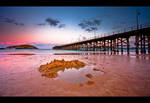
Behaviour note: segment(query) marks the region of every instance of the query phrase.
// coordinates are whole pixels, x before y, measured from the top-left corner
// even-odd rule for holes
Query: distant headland
[[[0,48],[3,49],[38,49],[38,48],[32,45],[16,45],[12,46],[9,46],[5,48]]]

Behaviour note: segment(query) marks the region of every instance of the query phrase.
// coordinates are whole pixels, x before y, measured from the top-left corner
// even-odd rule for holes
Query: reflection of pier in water
[[[140,52],[146,54],[146,52],[150,53],[150,27],[142,28],[142,27],[139,29],[135,29],[131,28],[131,30],[122,32],[120,33],[113,33],[110,35],[95,38],[83,41],[72,43],[60,46],[56,46],[52,48],[54,49],[69,50],[73,50],[96,51],[105,51],[110,52],[115,54],[120,52],[123,53],[126,48],[126,50],[129,55],[131,48],[134,48],[137,55]],[[130,40],[133,36],[135,40],[135,41],[134,45],[131,44]],[[148,48],[148,52],[147,50]]]

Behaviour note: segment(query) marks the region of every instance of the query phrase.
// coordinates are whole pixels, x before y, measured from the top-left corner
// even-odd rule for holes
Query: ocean
[[[47,54],[51,55],[55,53],[104,53],[104,51],[84,51],[76,50],[78,51],[74,50],[60,50],[46,49],[1,49],[0,51],[0,55],[5,55],[13,53],[32,53],[38,55],[45,55],[43,54],[47,55]],[[135,48],[131,48],[130,50],[130,54],[135,54]],[[127,49],[123,49],[123,53],[126,54],[127,53]],[[148,48],[146,48],[146,52],[148,52]],[[106,51],[106,53],[110,52],[111,51]],[[122,51],[120,49],[119,49],[119,51]],[[139,52],[140,54],[140,50],[139,48]],[[119,53],[120,54],[122,53],[119,52]]]

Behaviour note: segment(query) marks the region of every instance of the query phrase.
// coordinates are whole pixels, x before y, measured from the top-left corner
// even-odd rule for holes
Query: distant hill
[[[4,49],[38,49],[38,48],[32,45],[16,45],[14,46],[9,46]]]

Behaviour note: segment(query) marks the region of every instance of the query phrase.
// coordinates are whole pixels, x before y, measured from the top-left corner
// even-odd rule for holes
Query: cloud
[[[64,28],[65,26],[65,24],[61,24],[60,23],[59,28]]]
[[[79,23],[81,24],[77,24],[83,29],[84,29],[88,26],[84,23]]]
[[[14,24],[20,26],[24,26],[24,23],[19,23],[15,22]]]
[[[50,18],[47,18],[45,21],[51,26],[56,26],[61,22],[59,20]]]
[[[88,28],[89,29],[85,29],[85,31],[91,32],[92,30]]]
[[[24,23],[21,23],[18,25],[23,26],[24,26]]]
[[[6,18],[4,18],[4,22],[9,23],[14,23],[16,21],[14,19]]]
[[[98,30],[98,28],[96,27],[91,27],[91,30]]]
[[[92,27],[85,29],[85,30],[89,32],[98,30],[98,28],[96,27]]]
[[[100,25],[100,24],[102,20],[95,19],[94,21],[93,19],[93,25]]]
[[[39,23],[41,24],[36,24],[40,26],[45,26],[47,24],[43,23]]]
[[[45,19],[45,23],[40,23],[36,25],[41,26],[49,25],[54,27],[63,28],[67,25],[63,24],[62,24],[60,20],[51,18],[50,17]],[[47,25],[47,23],[48,23],[48,24]]]
[[[84,20],[80,23],[77,25],[81,27],[81,29],[85,29],[84,30],[89,32],[93,31],[98,30],[98,26],[101,24],[102,20],[96,19],[92,19],[94,20]]]
[[[13,24],[17,26],[24,26],[24,23],[17,22],[16,20],[11,18],[7,18],[0,16],[0,20],[1,22]]]

